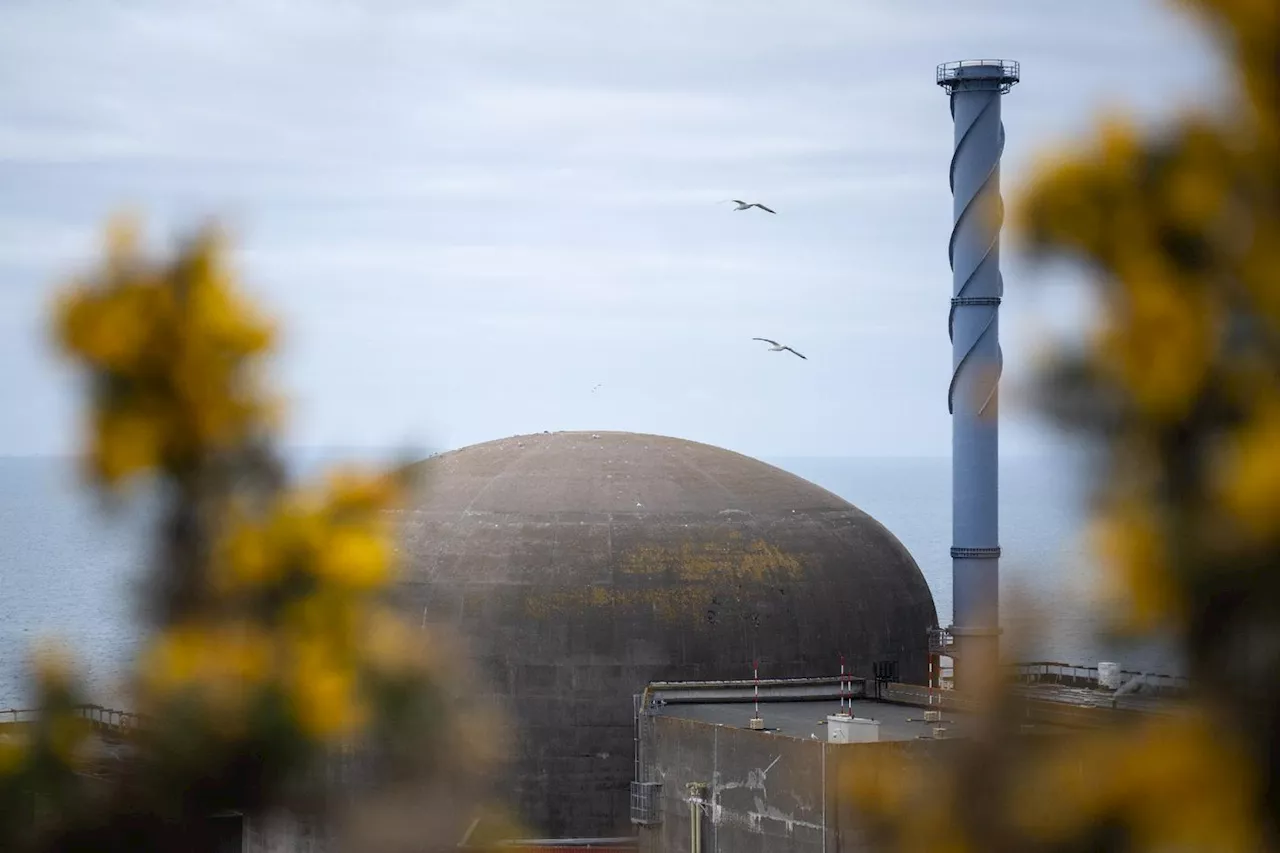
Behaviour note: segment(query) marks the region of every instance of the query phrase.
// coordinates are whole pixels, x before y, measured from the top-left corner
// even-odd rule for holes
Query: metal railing
[[[1099,670],[1097,666],[1083,666],[1051,661],[1034,661],[1010,665],[1011,674],[1016,681],[1025,684],[1055,684],[1074,687],[1097,687],[1099,683]],[[1145,678],[1147,686],[1158,694],[1181,694],[1190,690],[1190,680],[1183,676],[1120,669],[1119,672],[1124,682],[1139,677]]]
[[[599,850],[618,851],[637,851],[639,847],[638,839],[633,837],[603,838],[530,839],[517,839],[495,842],[490,847],[534,851],[538,853],[588,853]],[[490,849],[489,845],[482,849]],[[464,847],[463,849],[478,849]]]
[[[947,87],[964,77],[962,69],[974,67],[984,67],[999,68],[1001,74],[997,77],[993,75],[987,79],[999,82],[1001,94],[1009,92],[1012,86],[1020,80],[1020,64],[1016,61],[993,59],[978,59],[947,62],[937,66],[936,75],[936,84]],[[981,80],[981,76],[968,79]]]
[[[123,732],[133,730],[145,721],[145,716],[135,713],[93,704],[74,706],[73,711],[99,728]],[[28,724],[36,721],[47,710],[36,708],[12,708],[0,710],[0,724]]]
[[[955,641],[954,635],[947,628],[931,628],[928,632],[928,650],[930,654],[939,654],[953,656]]]
[[[843,697],[863,698],[867,696],[866,678],[851,676],[832,676],[818,678],[762,679],[758,682],[746,680],[686,682],[655,682],[648,685],[640,712],[667,704],[753,702],[758,694],[760,702],[831,700]]]

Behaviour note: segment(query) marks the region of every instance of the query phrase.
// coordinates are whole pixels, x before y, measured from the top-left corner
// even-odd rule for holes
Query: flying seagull
[[[591,393],[593,393],[599,388],[602,386],[602,383],[598,383],[591,389]]]
[[[769,352],[775,352],[788,351],[801,358],[807,360],[807,357],[788,346],[784,346],[773,340],[759,337],[755,337],[753,340],[765,342],[771,345]]]
[[[731,201],[737,204],[735,211],[741,211],[756,207],[772,214],[776,215],[776,211],[760,203],[749,203],[739,199],[730,199],[725,202]]]

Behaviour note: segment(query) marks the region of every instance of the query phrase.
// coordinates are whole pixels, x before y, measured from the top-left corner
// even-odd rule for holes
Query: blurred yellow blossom
[[[1225,851],[1257,851],[1261,839],[1251,813],[1256,793],[1253,771],[1236,741],[1195,713],[1165,719],[1155,718],[1135,727],[1075,734],[1049,746],[1044,757],[1027,765],[1008,812],[1022,829],[1037,840],[1060,843],[1108,821],[1121,821],[1133,834],[1139,850],[1186,849]]]
[[[360,625],[359,615],[364,611],[363,602],[354,599],[347,588],[329,586],[316,588],[308,595],[294,599],[282,605],[281,616],[281,629],[290,642],[297,641],[307,643],[324,639],[332,649],[348,657],[353,656],[356,638]]]
[[[169,628],[153,641],[146,651],[141,671],[145,690],[151,697],[164,697],[189,689],[250,685],[263,682],[271,671],[273,656],[271,640],[263,630],[251,624],[188,624]]]
[[[247,588],[257,588],[279,580],[285,567],[280,555],[273,551],[271,542],[265,530],[261,526],[237,517],[228,520],[228,532],[221,543],[216,557],[214,583],[224,592]]]
[[[844,783],[844,793],[861,807],[878,816],[902,816],[912,809],[915,802],[914,796],[923,782],[915,765],[902,761],[899,753],[876,749],[854,765]]]
[[[236,292],[233,278],[224,267],[217,235],[207,231],[170,265],[148,263],[137,254],[135,226],[117,222],[109,229],[106,271],[98,279],[79,279],[57,298],[55,330],[60,345],[101,377],[92,422],[95,434],[92,453],[95,473],[108,486],[156,466],[189,465],[204,452],[226,447],[256,430],[268,414],[268,402],[255,383],[249,360],[270,350],[274,332]]]
[[[327,484],[331,509],[336,512],[374,512],[389,509],[402,498],[400,486],[394,478],[384,473],[369,473],[350,468],[343,468],[330,473]]]
[[[1165,214],[1174,225],[1192,232],[1209,232],[1225,211],[1234,177],[1229,153],[1223,149],[1223,141],[1206,120],[1196,116],[1188,116],[1185,121],[1163,185],[1160,201]]]
[[[1132,252],[1119,261],[1116,270],[1123,291],[1117,297],[1100,345],[1101,364],[1119,380],[1145,414],[1160,420],[1185,416],[1209,375],[1217,325],[1217,307],[1204,290],[1180,283],[1155,253]]]
[[[0,776],[13,774],[20,770],[26,758],[28,750],[26,740],[15,734],[5,733],[0,735]]]
[[[1147,202],[1137,183],[1137,159],[1140,152],[1136,132],[1129,121],[1114,114],[1105,120],[1092,149],[1082,153],[1058,153],[1042,157],[1036,183],[1016,204],[1014,220],[1031,239],[1032,248],[1051,245],[1095,261],[1104,260],[1115,252],[1118,242],[1134,240],[1142,218],[1142,210]],[[1104,198],[1110,206],[1106,216],[1098,207]]]
[[[1280,216],[1252,224],[1246,247],[1239,262],[1239,278],[1249,297],[1274,329],[1280,329],[1280,287],[1276,286],[1276,271],[1280,269]]]
[[[152,323],[162,309],[164,295],[154,283],[138,281],[118,285],[112,293],[97,292],[83,285],[61,295],[59,327],[64,345],[105,369],[121,372],[140,369],[153,341],[154,329]]]
[[[398,613],[379,607],[368,612],[359,639],[362,656],[374,672],[394,677],[420,670],[426,659],[422,652],[422,633],[409,626]]]
[[[1223,505],[1250,535],[1258,537],[1273,536],[1280,532],[1280,396],[1272,392],[1256,404],[1253,418],[1228,438],[1225,456],[1220,469],[1220,494]]]
[[[331,477],[326,490],[315,488],[281,496],[266,512],[264,518],[254,519],[244,512],[236,512],[228,521],[228,530],[218,553],[214,579],[223,590],[249,588],[280,581],[291,568],[304,568],[321,581],[368,593],[389,583],[394,563],[391,525],[380,513],[396,495],[394,484],[386,477],[343,473]]]
[[[288,680],[293,713],[305,733],[315,739],[324,741],[337,739],[355,733],[366,721],[369,713],[359,689],[357,673],[353,667],[337,660],[322,643],[308,642],[294,645],[292,660],[293,669]]]
[[[105,257],[94,274],[80,277],[56,298],[53,332],[56,341],[89,375],[87,467],[98,485],[113,488],[137,474],[153,474],[163,485],[153,573],[145,585],[156,622],[130,678],[141,760],[122,764],[122,783],[91,792],[76,765],[91,728],[69,660],[48,650],[35,661],[41,713],[29,730],[29,744],[0,739],[0,849],[27,850],[98,849],[179,849],[207,830],[206,816],[231,808],[251,814],[324,802],[331,781],[314,771],[342,745],[394,746],[398,782],[412,784],[431,776],[448,752],[432,749],[448,713],[434,698],[436,670],[446,660],[382,601],[396,564],[390,510],[402,495],[402,473],[344,468],[317,482],[293,485],[272,441],[282,403],[266,393],[260,362],[274,344],[274,329],[238,290],[220,234],[208,228],[164,262],[144,256],[135,218],[117,218],[107,228]],[[453,766],[456,774],[493,758],[494,740],[476,715],[450,746],[475,751]],[[20,796],[28,789],[54,806],[33,825]]]
[[[1112,604],[1120,603],[1125,627],[1133,631],[1145,631],[1176,623],[1182,614],[1178,593],[1170,577],[1170,566],[1163,533],[1156,518],[1148,507],[1136,501],[1126,500],[1116,504],[1094,522],[1092,534],[1095,549],[1101,560],[1103,593]]]
[[[135,473],[153,468],[160,462],[163,451],[163,428],[160,415],[152,408],[134,405],[135,406],[102,408],[94,412],[95,426],[89,459],[95,473],[108,482],[117,482]]]
[[[1134,178],[1133,168],[1142,155],[1142,142],[1132,121],[1122,113],[1112,111],[1100,118],[1098,129],[1097,162],[1100,173],[1112,183],[1123,183],[1132,182]]]
[[[55,757],[65,765],[74,765],[81,758],[80,750],[87,742],[91,733],[91,725],[88,720],[70,711],[51,713],[42,723],[45,728],[49,747]]]
[[[351,524],[337,524],[329,534],[316,564],[316,573],[327,581],[344,585],[360,591],[380,587],[388,580],[391,566],[391,550],[388,536],[379,530],[371,530],[367,526]]]
[[[1088,163],[1075,159],[1063,159],[1057,155],[1045,155],[1039,169],[1040,179],[1033,191],[1017,209],[1017,219],[1034,242],[1052,243],[1078,250],[1086,254],[1096,252],[1103,242],[1105,229],[1095,209],[1093,195],[1094,176]]]

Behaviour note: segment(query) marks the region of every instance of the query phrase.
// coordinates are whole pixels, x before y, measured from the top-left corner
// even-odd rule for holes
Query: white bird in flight
[[[739,199],[723,200],[726,202],[733,201],[737,206],[734,211],[741,211],[756,207],[772,214],[776,215],[776,211],[760,203],[749,203]]]
[[[790,352],[803,359],[807,360],[807,357],[790,347],[780,344],[773,340],[754,336],[753,340],[765,342],[771,345],[769,351],[774,352],[778,352],[785,351]]]

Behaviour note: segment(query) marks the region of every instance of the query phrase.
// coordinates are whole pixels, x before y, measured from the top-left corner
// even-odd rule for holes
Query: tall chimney
[[[1001,99],[1020,80],[1018,63],[999,60],[972,60],[940,64],[935,81],[948,93],[954,126],[954,150],[950,165],[954,221],[948,248],[954,283],[948,326],[953,349],[953,371],[948,392],[948,407],[952,416],[953,570],[953,658],[957,688],[977,687],[982,674],[994,675],[999,659],[998,583],[1000,550],[998,534],[998,385],[1003,361],[997,330],[1003,283],[999,265],[999,238],[1004,212],[999,187],[999,168],[1005,137],[1001,116]]]

